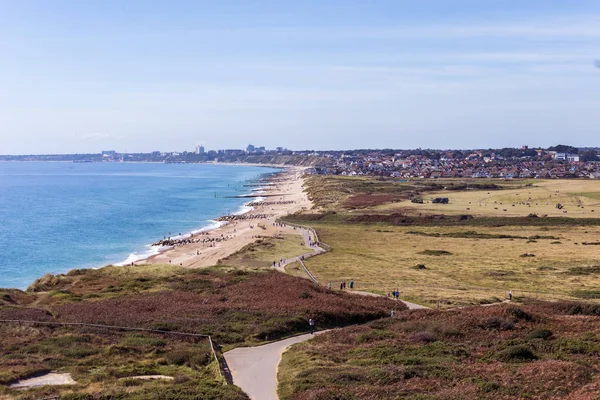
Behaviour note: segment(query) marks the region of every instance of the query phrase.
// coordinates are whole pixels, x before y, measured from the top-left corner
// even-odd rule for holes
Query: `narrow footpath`
[[[301,260],[309,258],[325,252],[325,250],[320,247],[316,244],[310,245],[314,243],[314,239],[311,235],[311,232],[307,229],[303,227],[296,227],[296,231],[300,232],[304,242],[304,246],[312,251],[290,259],[286,259],[280,266],[275,268],[281,272],[285,272],[285,266],[292,264]]]
[[[396,300],[390,299],[390,301],[397,301],[404,304],[408,307],[409,310],[418,309],[430,309],[430,307],[428,307],[414,303],[402,300]],[[375,297],[383,297],[388,298],[385,296],[369,292],[359,291],[352,290],[352,291],[347,292],[353,294],[366,296]]]
[[[278,400],[277,391],[277,369],[282,355],[288,347],[294,344],[306,341],[314,337],[314,335],[309,334],[305,334],[280,341],[260,346],[234,349],[223,354],[224,356],[235,385],[239,386],[252,400]],[[319,334],[326,331],[316,333]]]
[[[267,344],[254,347],[237,348],[223,354],[234,384],[238,386],[253,400],[278,400],[277,389],[277,369],[283,353],[292,345],[312,339],[315,335],[306,334]],[[318,246],[310,230],[304,227],[297,226],[296,230],[302,235],[306,247],[313,251],[291,259],[285,260],[277,270],[285,272],[284,266],[296,262],[303,264],[301,260],[326,252],[326,250]],[[410,309],[424,309],[429,308],[421,305],[399,300]],[[359,291],[346,291],[355,295],[385,297],[374,293]],[[325,331],[315,333],[317,334],[324,333]],[[318,284],[315,278],[311,278]]]

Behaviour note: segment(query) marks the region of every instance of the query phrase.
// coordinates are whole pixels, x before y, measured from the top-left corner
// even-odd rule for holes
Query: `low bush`
[[[573,304],[568,307],[567,314],[572,315],[593,315],[600,316],[600,304]]]
[[[553,334],[551,330],[540,328],[542,329],[536,329],[532,331],[527,335],[526,339],[528,340],[537,339],[541,339],[546,340],[552,337]]]
[[[125,336],[121,342],[121,345],[125,346],[134,347],[162,347],[166,345],[166,341],[161,338],[154,336],[148,336],[140,334],[129,335]]]
[[[575,297],[583,299],[600,299],[600,290],[576,290],[571,293],[573,297]]]
[[[518,307],[510,307],[507,309],[507,313],[513,317],[519,320],[531,321],[535,321],[535,316],[529,313]]]
[[[452,255],[452,253],[448,251],[442,250],[425,250],[418,253],[419,254],[431,256],[435,256]]]
[[[524,258],[528,258],[535,257],[535,254],[531,253],[523,253],[525,254],[521,254],[520,257]]]
[[[555,351],[557,354],[570,355],[590,355],[597,356],[600,351],[600,346],[597,342],[593,341],[589,341],[577,338],[561,338],[556,341],[555,347]]]
[[[581,266],[573,267],[569,268],[566,274],[571,275],[583,275],[600,274],[600,265],[595,265],[593,266]]]
[[[165,357],[170,364],[186,366],[193,368],[199,368],[208,365],[212,360],[212,356],[209,349],[205,346],[201,348],[193,346],[187,348],[174,350],[165,354]]]
[[[478,326],[482,329],[489,330],[496,330],[501,331],[510,330],[514,329],[514,325],[513,321],[499,317],[491,317],[480,322]]]
[[[412,335],[411,339],[414,341],[418,342],[427,343],[432,343],[436,341],[437,341],[437,339],[434,335],[429,332],[425,331],[421,332],[418,332]]]
[[[497,353],[496,359],[502,362],[519,362],[536,360],[537,356],[533,353],[529,347],[525,345],[514,345],[506,348]]]
[[[396,337],[393,333],[386,331],[375,329],[370,331],[362,334],[356,337],[355,342],[358,344],[367,343],[389,339]]]

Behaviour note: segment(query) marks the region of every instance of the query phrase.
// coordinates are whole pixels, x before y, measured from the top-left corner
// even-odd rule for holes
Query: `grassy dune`
[[[145,266],[107,267],[95,270],[75,270],[65,275],[48,275],[38,280],[25,292],[14,290],[0,291],[0,319],[7,319],[96,324],[211,335],[216,342],[217,350],[264,342],[308,331],[308,318],[315,318],[323,328],[366,322],[388,314],[388,301],[380,298],[362,298],[317,287],[308,281],[273,271],[234,268],[226,266],[198,269],[151,265]],[[51,327],[40,325],[4,323],[0,328],[0,398],[36,399],[57,396],[70,400],[121,399],[245,399],[245,395],[234,386],[224,386],[205,338],[180,337],[170,333],[162,334],[79,327]],[[6,384],[44,371],[69,372],[78,383],[74,386],[33,389],[23,392],[9,389]],[[175,381],[135,381],[129,377],[148,374],[173,376]]]
[[[588,400],[597,399],[600,388],[600,371],[596,357],[600,349],[600,327],[597,322],[600,308],[564,303],[540,303],[521,307],[503,306],[469,308],[447,312],[422,310],[402,313],[396,317],[375,321],[366,325],[346,328],[322,335],[313,340],[293,347],[283,355],[278,374],[280,399],[285,400],[323,399],[374,400],[409,399],[416,400],[484,399],[505,400],[520,398]]]

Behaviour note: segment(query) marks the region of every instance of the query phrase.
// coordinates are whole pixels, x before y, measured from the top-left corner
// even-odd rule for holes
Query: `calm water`
[[[25,288],[37,278],[47,273],[62,273],[74,268],[95,267],[132,260],[150,252],[149,244],[169,234],[173,236],[213,225],[213,219],[223,214],[240,211],[248,200],[223,197],[248,193],[251,188],[243,188],[244,183],[276,170],[257,167],[216,165],[96,163],[83,164],[67,163],[23,163],[0,163],[0,287]]]

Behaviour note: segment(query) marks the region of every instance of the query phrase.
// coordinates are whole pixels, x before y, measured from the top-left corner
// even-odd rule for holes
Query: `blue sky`
[[[113,1],[50,1],[0,0],[0,154],[120,151],[183,150],[202,144],[209,148],[243,148],[249,143],[298,149],[393,148],[479,148],[528,145],[545,146],[561,143],[583,146],[600,146],[600,69],[593,64],[600,56],[600,1],[579,0],[340,1]]]

